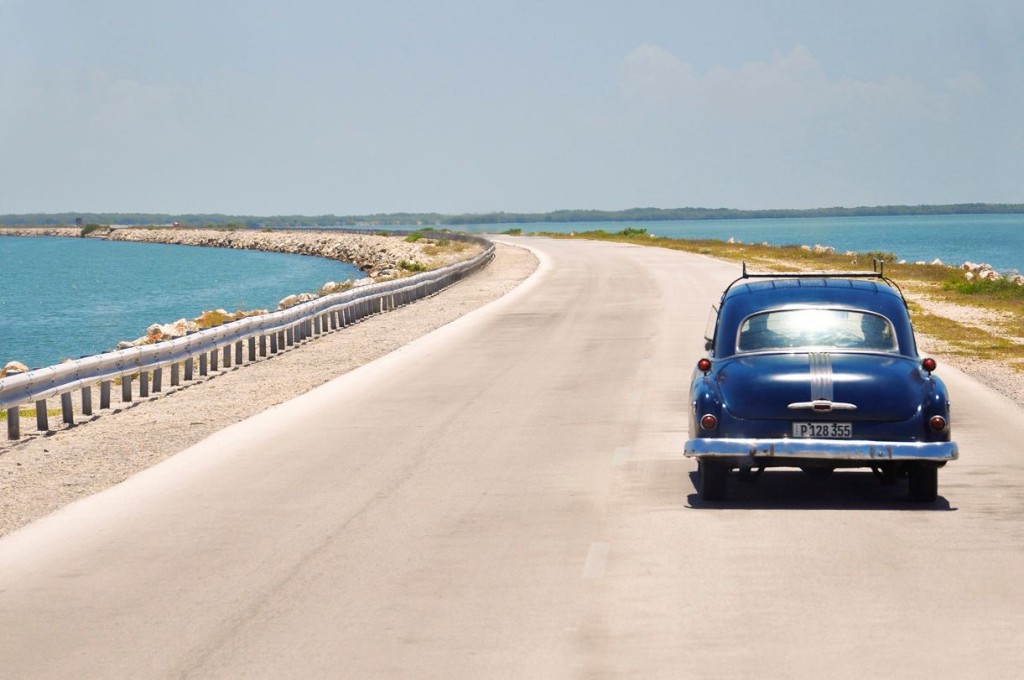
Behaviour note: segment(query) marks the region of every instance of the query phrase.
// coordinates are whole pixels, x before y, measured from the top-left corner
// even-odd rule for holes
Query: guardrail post
[[[84,386],[81,391],[81,399],[83,415],[90,416],[93,414],[92,401],[92,386]]]
[[[231,346],[229,345],[223,348],[223,363],[224,369],[229,369],[232,365],[232,357]]]
[[[153,370],[152,375],[153,384],[152,386],[153,392],[157,393],[162,391],[162,367],[158,367]]]
[[[259,340],[259,357],[267,357],[267,335],[260,335]]]
[[[238,340],[235,344],[235,363],[240,366],[243,364],[243,344],[242,340]]]
[[[205,351],[199,354],[199,376],[206,376],[208,373],[208,358]]]
[[[275,332],[270,334],[270,353],[275,355],[278,351],[278,334]]]
[[[37,430],[42,431],[49,431],[48,422],[48,417],[46,400],[44,399],[35,401]]]
[[[210,363],[210,370],[214,372],[218,371],[219,359],[218,351],[215,347],[210,353],[209,357]]]
[[[111,381],[107,380],[101,381],[100,388],[100,409],[109,409],[111,402]]]
[[[295,343],[295,335],[294,326],[289,326],[285,331],[285,342],[288,347],[292,347]]]
[[[176,362],[171,365],[171,369],[170,384],[172,387],[180,385],[180,364]]]
[[[61,395],[62,417],[63,422],[68,425],[74,425],[74,417],[72,397],[72,393],[68,392]]]
[[[194,362],[192,357],[188,357],[184,362],[184,379],[187,381],[192,381],[194,376]]]
[[[339,314],[338,310],[332,310],[329,315],[330,323],[330,327],[332,331],[337,330],[338,326],[338,314]]]
[[[248,337],[248,354],[250,362],[255,361],[257,357],[256,345],[256,341],[255,337]]]
[[[139,387],[140,397],[144,398],[149,396],[149,389],[150,383],[148,371],[144,371],[140,371],[139,380]]]
[[[277,332],[279,350],[284,352],[286,345],[286,334],[285,329]]]
[[[130,375],[122,376],[122,402],[132,402],[132,378]]]
[[[20,410],[18,406],[7,408],[7,431],[8,439],[13,441],[20,439]]]

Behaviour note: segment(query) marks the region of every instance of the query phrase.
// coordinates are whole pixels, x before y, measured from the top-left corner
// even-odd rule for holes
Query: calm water
[[[76,239],[34,238],[0,238],[0,365],[16,358],[34,367],[110,349],[120,340],[138,338],[149,324],[195,316],[205,309],[272,308],[287,294],[318,289],[324,282],[362,276],[354,267],[317,258],[270,253]],[[941,259],[944,263],[987,262],[1000,271],[1024,270],[1024,215],[959,215],[943,216],[873,217],[634,222],[466,225],[459,230],[496,233],[512,227],[531,231],[576,232],[600,229],[613,232],[629,227],[643,227],[655,235],[683,238],[735,239],[755,243],[829,245],[841,251],[887,251],[909,261]]]
[[[0,367],[13,358],[35,368],[112,349],[118,341],[138,338],[151,323],[167,323],[183,317],[192,318],[207,309],[273,309],[285,295],[318,290],[325,282],[364,277],[357,268],[340,262],[313,257],[266,252],[139,243],[113,242],[89,239],[0,237]]]
[[[628,227],[644,227],[652,234],[677,238],[706,238],[724,240],[731,238],[750,243],[831,245],[841,252],[849,251],[862,252],[876,250],[891,252],[908,261],[931,261],[938,258],[947,264],[960,264],[966,260],[989,263],[999,271],[1013,270],[1024,271],[1024,215],[956,215],[950,216],[865,217],[720,220],[637,222],[471,225],[466,230],[495,233],[510,228],[521,228],[526,233],[537,231],[560,232],[585,231],[601,229],[614,233]]]

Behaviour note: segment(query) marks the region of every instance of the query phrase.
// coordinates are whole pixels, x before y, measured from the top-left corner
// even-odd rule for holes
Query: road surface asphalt
[[[937,370],[950,386],[961,458],[939,472],[939,502],[921,507],[905,500],[905,488],[880,487],[868,471],[838,472],[822,483],[795,471],[768,471],[754,487],[730,480],[732,500],[711,506],[696,499],[694,462],[683,457],[690,372],[701,354],[707,312],[739,267],[662,249],[590,242],[507,239],[533,247],[542,261],[537,273],[512,293],[371,364],[230,428],[107,491],[78,502],[0,540],[0,678],[618,677],[671,678],[776,677],[1019,677],[1024,666],[1024,412],[999,394],[946,366]]]

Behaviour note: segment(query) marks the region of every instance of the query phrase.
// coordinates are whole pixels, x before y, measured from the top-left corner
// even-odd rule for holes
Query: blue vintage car
[[[768,467],[797,467],[814,477],[827,477],[837,468],[871,468],[883,483],[896,483],[906,476],[911,500],[930,503],[937,498],[937,469],[958,456],[957,446],[950,438],[950,407],[946,386],[934,374],[935,360],[919,356],[905,299],[897,286],[880,271],[860,273],[749,274],[744,264],[743,275],[725,290],[706,333],[708,355],[698,361],[691,383],[690,437],[685,444],[685,455],[699,459],[699,498],[709,501],[725,499],[731,470],[739,470],[745,478],[755,479]]]

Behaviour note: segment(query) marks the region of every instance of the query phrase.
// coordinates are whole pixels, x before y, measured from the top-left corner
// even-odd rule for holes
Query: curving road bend
[[[692,255],[626,245],[509,238],[534,249],[543,261],[538,273],[511,294],[361,369],[217,434],[118,486],[77,503],[0,540],[0,678],[474,677],[1017,677],[1024,665],[1024,412],[998,394],[946,366],[938,370],[951,387],[961,459],[940,471],[940,501],[924,509],[905,502],[903,490],[880,488],[869,473],[843,472],[822,484],[795,472],[767,472],[756,486],[732,485],[730,503],[702,508],[693,489],[695,464],[682,457],[690,369],[700,354],[707,311],[738,268]]]

